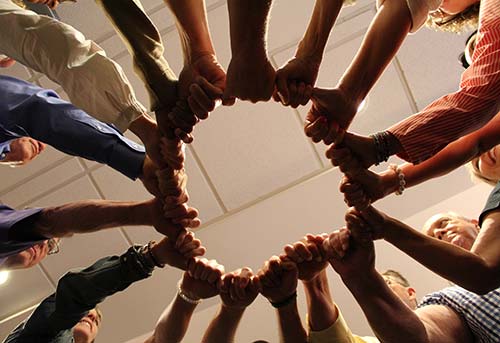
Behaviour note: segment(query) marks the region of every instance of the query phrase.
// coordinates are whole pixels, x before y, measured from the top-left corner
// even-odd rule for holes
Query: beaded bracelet
[[[177,282],[177,293],[181,299],[190,304],[197,305],[202,302],[202,299],[200,299],[196,300],[189,297],[185,294],[181,287],[182,280],[179,280],[178,284]]]
[[[295,301],[297,296],[297,292],[296,291],[288,297],[283,300],[279,302],[270,302],[273,307],[276,308],[280,308],[288,305],[294,301]]]
[[[390,164],[389,166],[389,170],[391,170],[395,172],[398,178],[399,183],[399,187],[395,192],[396,195],[402,195],[402,194],[405,189],[406,182],[405,180],[405,176],[401,169],[398,165],[394,164]]]

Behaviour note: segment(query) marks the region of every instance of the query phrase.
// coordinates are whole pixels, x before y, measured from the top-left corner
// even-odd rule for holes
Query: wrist
[[[395,192],[399,189],[399,179],[397,174],[393,171],[388,169],[380,173],[380,178],[384,194],[382,195],[386,196]]]
[[[350,288],[353,287],[369,287],[378,273],[373,266],[368,268],[362,269],[357,268],[345,273],[342,273],[340,276],[346,286]]]
[[[182,279],[178,282],[177,287],[177,292],[178,296],[186,302],[187,302],[194,305],[201,303],[202,299],[202,298],[197,295],[184,285],[183,282],[184,279]]]
[[[272,306],[278,309],[280,308],[287,307],[291,304],[292,304],[296,303],[297,293],[296,289],[294,292],[282,298],[274,299],[268,299]]]
[[[241,315],[242,315],[246,309],[246,306],[234,306],[226,305],[226,304],[222,302],[221,305],[220,314],[227,314],[232,316]]]

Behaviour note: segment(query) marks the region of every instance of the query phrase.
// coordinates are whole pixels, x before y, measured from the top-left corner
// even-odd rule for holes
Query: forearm
[[[285,306],[281,307],[276,310],[278,317],[280,333],[280,342],[285,343],[303,343],[307,341],[307,335],[305,330],[302,324],[298,310],[296,301],[294,301],[289,304]]]
[[[163,312],[154,330],[154,343],[169,342],[167,343],[181,342],[187,330],[193,313],[197,305],[186,302],[178,295],[176,295],[169,307]]]
[[[87,233],[113,227],[118,227],[126,225],[152,225],[149,202],[123,202],[103,200],[86,200],[58,206],[45,208],[38,217],[34,229],[36,233],[46,237],[62,237],[78,233]]]
[[[397,297],[393,291],[389,289],[384,280],[375,270],[368,272],[363,271],[353,276],[343,276],[343,281],[349,289],[362,309],[373,331],[382,343],[398,343],[402,342],[415,343],[427,343],[428,339],[425,327],[416,314]]]
[[[235,341],[235,336],[237,328],[240,322],[245,310],[244,308],[230,308],[225,306],[221,304],[220,308],[214,319],[212,320],[203,337],[202,342],[207,343],[214,343],[225,342],[230,343]]]
[[[266,47],[267,25],[268,18],[271,7],[272,0],[228,0],[228,6],[230,22],[230,31],[232,56],[239,55],[244,55],[249,53],[256,54],[262,54],[266,55]]]
[[[328,328],[334,324],[338,317],[338,310],[331,296],[325,270],[320,275],[311,281],[303,283],[307,301],[309,326],[314,331],[320,331]]]
[[[184,53],[185,64],[189,64],[194,59],[201,55],[208,54],[215,54],[215,51],[211,41],[204,0],[194,0],[190,1],[180,0],[165,0],[176,18],[179,33],[183,47]]]
[[[451,244],[428,236],[415,230],[401,222],[391,217],[387,222],[384,231],[384,239],[392,244],[431,270],[454,283],[475,293],[485,293],[499,286],[498,267],[490,264],[478,255]]]
[[[337,86],[346,92],[354,103],[360,103],[366,96],[386,67],[392,59],[408,33],[411,27],[411,16],[405,0],[397,0],[395,1],[386,1],[378,11],[367,32],[360,48],[351,64],[342,77]]]
[[[296,54],[297,57],[304,56],[310,58],[320,64],[326,44],[332,28],[334,24],[342,6],[342,0],[317,0],[314,9],[312,16],[307,29],[298,47]]]

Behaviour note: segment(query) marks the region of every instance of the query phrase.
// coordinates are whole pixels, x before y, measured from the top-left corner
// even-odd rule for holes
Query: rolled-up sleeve
[[[141,175],[145,154],[144,147],[126,138],[114,127],[99,121],[89,116],[86,112],[59,98],[55,92],[47,90],[21,80],[5,76],[0,76],[0,125],[1,131],[20,136],[28,136],[50,145],[55,148],[65,153],[84,158],[108,165],[131,179],[135,179]]]
[[[72,27],[59,21],[16,6],[9,0],[0,0],[0,52],[35,70],[44,74],[53,81],[61,85],[74,105],[85,110],[89,114],[103,122],[113,124],[122,132],[126,130],[130,123],[147,111],[136,98],[132,88],[120,65],[107,57],[104,51],[94,42],[85,38],[83,34]]]

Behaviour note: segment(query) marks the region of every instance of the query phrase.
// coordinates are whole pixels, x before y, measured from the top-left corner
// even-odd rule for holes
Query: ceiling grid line
[[[399,59],[397,55],[394,58],[392,63],[395,68],[402,85],[402,87],[406,95],[411,108],[414,113],[416,113],[419,111],[417,103],[414,95],[412,91],[407,78],[406,77],[405,72]]]
[[[213,194],[217,202],[223,213],[227,213],[228,209],[225,204],[221,196],[217,190],[215,185],[211,179],[207,171],[202,162],[195,149],[193,145],[188,145],[188,148],[192,155],[199,168],[202,175],[207,183],[207,184],[209,188]]]

